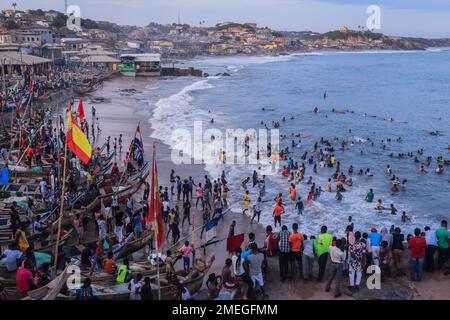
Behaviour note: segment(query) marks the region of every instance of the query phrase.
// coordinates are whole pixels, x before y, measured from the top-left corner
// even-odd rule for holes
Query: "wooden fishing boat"
[[[91,284],[92,285],[95,297],[100,300],[129,300],[130,294],[127,283],[121,284],[114,284],[114,282],[108,281]],[[185,277],[182,277],[185,271],[177,272],[177,273],[181,279],[180,284],[187,288],[191,295],[194,294],[202,287],[205,275],[204,273],[195,270]],[[173,296],[171,285],[168,285],[164,278],[166,274],[161,274],[162,282],[167,284],[162,284],[160,289],[161,293],[161,300],[172,300],[176,297]],[[75,292],[72,292],[71,296],[60,294],[55,298],[58,300],[72,300],[76,299]],[[159,287],[155,284],[151,283],[153,298],[158,299]],[[155,280],[156,276],[151,277]]]
[[[75,86],[72,88],[75,93],[79,95],[83,95],[94,92],[94,91],[98,90],[101,84],[101,82],[99,82],[95,83],[86,85],[79,85]]]
[[[130,261],[130,269],[132,273],[140,273],[144,276],[149,276],[156,275],[158,271],[158,268],[147,261]],[[111,274],[103,272],[95,272],[90,275],[90,270],[86,270],[81,272],[82,278],[82,282],[84,278],[90,278],[92,282],[113,281],[116,279],[117,275],[115,274]],[[166,270],[165,264],[161,264],[159,268],[159,273],[164,273]]]
[[[133,253],[138,251],[146,247],[154,236],[154,232],[151,230],[144,234],[139,238],[134,240],[127,243],[121,247],[116,249],[115,256],[115,260],[125,258]]]
[[[112,197],[116,196],[119,203],[124,202],[128,199],[128,197],[136,193],[140,189],[149,173],[147,169],[140,173],[134,180],[124,185],[118,187],[112,186],[104,186],[99,189],[100,195],[98,196],[88,205],[79,209],[74,209],[67,212],[65,214],[62,221],[62,225],[65,227],[72,224],[73,219],[78,213],[82,217],[92,212],[96,208],[100,206],[103,201],[103,205],[108,206],[112,203]],[[57,221],[53,222],[56,223]]]

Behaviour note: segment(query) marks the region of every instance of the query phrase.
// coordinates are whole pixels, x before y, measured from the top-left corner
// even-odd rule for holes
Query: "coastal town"
[[[167,63],[200,56],[237,55],[283,55],[300,52],[327,50],[352,51],[357,50],[423,50],[431,46],[445,46],[450,44],[450,39],[439,39],[435,40],[406,38],[385,35],[367,30],[359,25],[356,31],[343,26],[324,34],[308,31],[296,32],[278,31],[252,23],[222,22],[212,27],[201,25],[189,25],[180,22],[166,25],[151,23],[144,27],[118,25],[110,22],[81,19],[81,30],[69,30],[66,25],[68,17],[59,11],[21,10],[14,8],[2,10],[0,16],[0,53],[12,52],[39,57],[58,65],[69,62],[100,64],[111,69],[124,61],[121,57],[128,54],[157,54]]]

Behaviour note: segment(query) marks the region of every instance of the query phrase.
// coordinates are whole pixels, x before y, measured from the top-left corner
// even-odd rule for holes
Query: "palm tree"
[[[14,9],[14,14],[16,10],[17,3],[13,2],[12,5],[12,6]]]

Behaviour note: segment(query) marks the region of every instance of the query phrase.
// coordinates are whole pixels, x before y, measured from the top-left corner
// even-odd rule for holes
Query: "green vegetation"
[[[93,20],[89,19],[81,19],[81,26],[82,28],[91,29],[99,29],[99,26],[97,22]]]
[[[57,13],[59,14],[53,19],[51,26],[57,28],[61,28],[65,26],[66,26],[67,21],[68,17],[65,15],[61,13]]]
[[[5,25],[5,27],[9,30],[14,29],[18,27],[14,20],[10,19],[12,20],[7,20],[4,25]]]
[[[355,31],[343,32],[339,31],[335,30],[337,31],[331,31],[323,34],[323,36],[332,40],[346,40],[350,37],[354,37],[358,36],[373,40],[380,40],[385,36],[381,33],[374,33],[370,31]]]
[[[32,10],[28,11],[30,12],[30,14],[37,16],[44,16],[45,14],[45,13],[42,9],[38,9],[36,10]]]
[[[273,31],[272,34],[273,37],[283,37],[283,34],[279,33],[281,32]]]
[[[247,30],[249,32],[254,33],[256,32],[254,28],[248,24],[230,23],[222,25],[217,24],[216,26],[216,30],[219,31],[224,30],[230,28],[236,27],[240,27]]]

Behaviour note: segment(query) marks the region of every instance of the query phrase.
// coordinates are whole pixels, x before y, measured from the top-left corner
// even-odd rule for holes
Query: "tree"
[[[109,36],[106,41],[107,41],[107,44],[110,48],[115,49],[117,42],[117,41],[114,37],[110,36]]]
[[[9,30],[18,28],[18,26],[16,22],[14,20],[10,19],[5,22],[5,27]]]
[[[66,15],[59,13],[53,20],[51,26],[56,28],[60,28],[66,26],[68,17]]]

